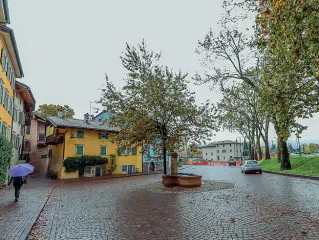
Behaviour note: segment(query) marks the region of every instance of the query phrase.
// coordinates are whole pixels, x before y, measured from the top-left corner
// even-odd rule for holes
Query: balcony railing
[[[63,142],[63,136],[62,134],[58,134],[54,133],[54,134],[47,136],[46,139],[45,143],[48,145],[56,145]]]

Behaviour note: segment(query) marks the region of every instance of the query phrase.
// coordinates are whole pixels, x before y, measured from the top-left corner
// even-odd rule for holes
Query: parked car
[[[257,172],[262,173],[261,165],[257,162],[259,161],[253,160],[246,160],[241,166],[241,171],[246,174],[247,173],[251,172],[255,172],[255,173]]]
[[[228,162],[229,164],[229,166],[236,166],[236,160],[234,158],[230,158]]]

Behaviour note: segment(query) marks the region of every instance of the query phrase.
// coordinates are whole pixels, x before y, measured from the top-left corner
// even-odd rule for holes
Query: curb
[[[313,176],[303,175],[295,174],[285,173],[275,172],[263,170],[264,173],[267,173],[279,175],[293,177],[307,179],[315,180],[319,181],[319,177]]]

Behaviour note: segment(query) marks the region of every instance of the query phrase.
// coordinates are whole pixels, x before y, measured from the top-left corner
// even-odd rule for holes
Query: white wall
[[[14,144],[13,156],[11,160],[11,166],[15,165],[18,163],[20,151],[18,150],[22,148],[22,141],[24,134],[24,128],[19,122],[19,115],[17,119],[17,120],[13,122],[12,128],[13,132],[14,133],[18,136],[19,136],[20,141],[17,149]],[[14,99],[14,103],[19,112],[23,112],[24,110],[24,102],[20,95],[18,94],[17,93]],[[12,136],[12,141],[14,140]]]
[[[219,144],[212,146],[205,147],[201,150],[203,150],[203,158],[204,160],[221,161],[221,162],[228,161],[230,158],[239,157],[242,155],[243,148],[243,144],[237,143],[228,143],[226,144]]]

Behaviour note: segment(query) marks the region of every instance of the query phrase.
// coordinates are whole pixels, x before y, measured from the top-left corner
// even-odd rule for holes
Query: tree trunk
[[[163,150],[163,160],[164,174],[165,176],[167,173],[166,158],[167,150],[165,144],[164,143]]]
[[[265,137],[264,141],[265,145],[265,159],[269,159],[271,158],[270,156],[269,141],[269,125],[270,121],[269,118],[267,118],[265,128]]]
[[[270,159],[271,157],[270,156],[270,152],[268,139],[268,137],[266,141],[264,141],[265,147],[265,159]]]
[[[280,138],[281,150],[282,157],[281,160],[281,170],[289,170],[291,169],[291,165],[289,155],[288,146],[287,141],[282,138]]]
[[[282,147],[281,142],[279,136],[277,139],[277,156],[278,162],[281,162],[282,158]]]
[[[172,153],[174,154],[171,154],[171,175],[178,175],[178,162],[177,164],[178,160],[177,162],[178,155],[176,153]]]
[[[260,134],[258,133],[258,129],[256,129],[256,138],[257,152],[257,156],[258,158],[256,159],[261,160],[262,158],[262,151],[260,141]]]

